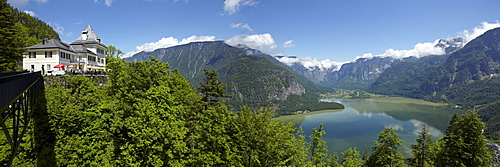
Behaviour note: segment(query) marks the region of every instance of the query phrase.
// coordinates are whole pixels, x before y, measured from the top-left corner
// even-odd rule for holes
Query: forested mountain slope
[[[221,81],[227,85],[227,92],[232,96],[227,103],[237,107],[244,105],[255,107],[264,107],[270,105],[276,109],[280,108],[280,103],[284,102],[291,96],[301,96],[302,102],[294,103],[297,105],[313,102],[317,103],[318,99],[310,90],[317,89],[314,84],[304,85],[287,69],[272,63],[270,59],[262,55],[258,56],[253,54],[249,54],[243,49],[231,46],[222,41],[214,41],[212,42],[195,42],[183,45],[166,48],[158,49],[152,52],[141,52],[127,59],[129,61],[142,61],[147,60],[152,56],[170,64],[172,68],[178,68],[180,73],[187,78],[194,85],[198,85],[204,75],[204,69],[216,70],[219,74]],[[273,102],[272,106],[270,102]]]
[[[15,22],[19,23],[25,27],[28,28],[27,31],[28,37],[25,41],[25,46],[31,46],[41,42],[44,38],[53,39],[59,39],[60,41],[59,35],[50,25],[35,17],[31,16],[26,13],[14,8],[11,8],[11,12]]]
[[[391,95],[399,95],[407,97],[421,98],[427,100],[437,102],[444,102],[468,109],[480,109],[484,106],[487,106],[500,100],[500,77],[498,77],[500,70],[500,27],[489,31],[471,41],[460,50],[456,51],[448,57],[444,63],[436,65],[429,62],[401,63],[386,70],[370,87],[369,91],[375,93]],[[481,110],[478,112],[487,122],[489,129],[486,131],[491,137],[499,138],[500,136],[492,136],[497,130],[500,130],[500,122],[494,121],[500,114],[497,112],[491,112],[491,107],[486,107],[483,113]]]

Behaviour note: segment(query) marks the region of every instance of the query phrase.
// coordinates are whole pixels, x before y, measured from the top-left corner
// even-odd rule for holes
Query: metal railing
[[[1,117],[0,122],[1,131],[6,137],[7,142],[10,146],[10,154],[9,159],[6,166],[10,166],[15,157],[22,140],[23,136],[28,128],[34,110],[43,87],[43,80],[40,72],[28,73],[30,72],[13,72],[9,73],[0,73],[0,113]]]

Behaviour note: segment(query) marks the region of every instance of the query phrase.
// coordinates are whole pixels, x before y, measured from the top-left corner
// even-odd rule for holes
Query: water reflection
[[[397,130],[400,138],[405,141],[403,150],[408,156],[410,152],[409,145],[414,144],[422,125],[427,124],[434,139],[442,137],[449,121],[455,113],[460,114],[464,111],[452,109],[442,106],[431,105],[414,100],[399,98],[389,98],[387,99],[374,99],[364,100],[342,99],[326,99],[323,101],[332,101],[341,103],[345,105],[345,109],[340,112],[315,114],[306,116],[300,125],[303,127],[306,133],[310,133],[313,127],[317,127],[320,123],[324,123],[325,131],[327,132],[324,136],[324,140],[326,141],[330,151],[342,152],[351,147],[356,147],[362,152],[366,149],[370,150],[381,131],[388,127],[392,127]]]

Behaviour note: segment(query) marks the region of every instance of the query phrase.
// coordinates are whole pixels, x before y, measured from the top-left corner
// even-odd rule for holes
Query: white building
[[[80,37],[70,44],[68,44],[56,39],[45,40],[41,43],[25,48],[26,50],[23,56],[23,69],[38,71],[43,70],[47,72],[54,70],[53,66],[60,64],[66,65],[68,70],[91,70],[104,69],[106,65],[106,57],[105,55],[106,45],[103,44],[90,25],[82,32]]]

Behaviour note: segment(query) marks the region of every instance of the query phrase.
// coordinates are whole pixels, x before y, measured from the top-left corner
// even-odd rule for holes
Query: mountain
[[[168,62],[172,68],[177,68],[182,75],[186,77],[194,85],[199,85],[200,81],[204,78],[204,69],[217,70],[221,81],[227,85],[227,93],[233,96],[227,101],[229,105],[238,106],[245,105],[253,107],[263,107],[271,105],[276,109],[280,107],[280,111],[284,111],[280,105],[290,97],[298,98],[294,96],[303,97],[309,102],[319,100],[311,91],[319,89],[312,82],[295,77],[289,70],[283,67],[284,65],[276,65],[277,61],[270,56],[254,50],[247,49],[243,46],[234,47],[229,45],[222,41],[214,41],[210,42],[195,42],[183,45],[160,49],[150,52],[140,52],[131,57],[125,59],[128,61],[143,61],[148,59],[152,56],[164,62]]]
[[[410,63],[402,63],[395,65],[388,69],[372,84],[368,90],[369,92],[389,95],[395,95],[418,98],[435,102],[444,102],[457,107],[468,109],[478,109],[479,113],[490,128],[485,131],[491,138],[500,139],[500,132],[496,133],[500,128],[500,122],[496,121],[500,117],[500,113],[494,112],[491,106],[497,106],[500,102],[500,78],[498,75],[500,72],[500,28],[496,28],[486,32],[480,36],[466,44],[463,48],[453,53],[447,58],[445,62],[436,64],[434,61],[421,61]]]
[[[385,57],[359,58],[351,62],[330,66],[328,68],[316,66],[306,66],[300,62],[297,57],[286,57],[286,60],[293,59],[297,59],[295,62],[288,65],[295,71],[321,86],[348,89],[366,89],[388,68],[401,62],[415,62],[422,58],[428,57],[429,56],[419,57],[411,56],[405,58]],[[445,54],[438,58],[434,55],[429,55],[439,60],[444,61],[450,53],[462,48],[464,40],[460,38],[448,38],[435,41],[435,46],[444,50]],[[275,57],[280,60],[285,60],[283,56]]]

